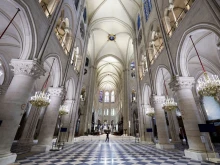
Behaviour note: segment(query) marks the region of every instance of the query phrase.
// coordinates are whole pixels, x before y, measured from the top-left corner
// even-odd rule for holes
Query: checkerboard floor
[[[153,146],[138,143],[134,143],[134,141],[124,140],[110,140],[110,142],[105,142],[102,140],[94,140],[92,141],[84,141],[78,142],[72,145],[66,146],[63,150],[46,153],[41,153],[33,156],[27,157],[21,160],[16,161],[22,165],[99,165],[104,164],[119,165],[117,164],[126,165],[169,165],[173,164],[178,165],[211,165],[212,163],[197,161],[191,159],[185,158],[182,151],[176,150],[169,151],[167,150],[161,150],[157,149]]]

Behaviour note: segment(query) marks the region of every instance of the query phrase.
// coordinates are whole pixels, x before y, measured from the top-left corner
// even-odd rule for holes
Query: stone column
[[[149,144],[154,144],[152,138],[153,140],[153,132],[147,132],[146,130],[147,128],[151,128],[153,131],[152,118],[152,117],[146,115],[147,108],[151,108],[152,107],[148,104],[144,104],[142,105],[143,111],[144,112],[146,113],[142,114],[146,116],[144,116],[144,120],[145,118],[144,123],[145,139],[146,143]]]
[[[38,138],[39,132],[40,134],[40,129],[42,124],[43,118],[46,111],[46,108],[48,107],[42,107],[40,112],[37,124],[36,129],[34,134],[34,138]]]
[[[10,151],[11,147],[12,144],[18,128],[27,103],[34,85],[35,79],[38,78],[45,73],[45,72],[41,65],[36,62],[38,61],[30,60],[26,60],[12,59],[10,64],[14,67],[13,72],[14,70],[14,76],[6,93],[2,99],[1,102],[0,116],[0,120],[2,120],[2,124],[0,128],[0,164],[9,164],[14,162],[16,158],[16,154],[12,154]]]
[[[33,141],[36,128],[40,114],[41,108],[38,108],[33,106],[32,105],[31,110],[26,123],[24,129],[24,130],[20,139],[19,140],[19,145],[28,145],[33,144]]]
[[[128,105],[130,100],[129,98],[128,85],[129,81],[128,83],[128,75],[129,71],[130,70],[126,69],[122,72],[124,72],[124,77],[123,75],[124,79],[124,99],[123,103],[124,101],[123,110],[123,134],[125,133],[124,129],[127,129],[126,133],[127,135],[129,130],[128,127],[128,117],[129,105]]]
[[[180,142],[179,133],[179,126],[176,115],[176,110],[172,110],[174,111],[167,111],[167,114],[169,122],[169,128],[172,140],[172,143],[178,143]]]
[[[88,128],[89,129],[91,133],[91,129],[92,115],[93,101],[94,91],[96,76],[96,68],[93,66],[91,66],[90,69],[90,82],[88,94],[87,100],[86,113],[86,119],[84,131],[87,132]]]
[[[196,80],[192,77],[177,77],[174,81],[170,83],[170,85],[176,92],[178,101],[178,105],[181,111],[185,130],[186,131],[186,135],[188,139],[189,149],[184,151],[186,157],[198,160],[206,160],[207,155],[205,145],[202,143],[201,138],[201,134],[199,130],[198,124],[202,124],[199,121],[199,116],[198,111],[195,100],[194,99],[192,91],[192,88]],[[208,155],[210,158],[215,156],[213,152],[208,151]],[[205,140],[208,141],[208,140],[209,139]]]
[[[156,144],[156,147],[162,149],[170,149],[174,148],[174,145],[172,144],[170,144],[169,139],[168,129],[167,126],[165,114],[164,110],[162,109],[162,105],[165,100],[165,96],[153,96],[153,100],[155,112],[156,123],[158,136],[158,144]]]
[[[85,134],[84,133],[88,131],[86,130],[85,130],[86,116],[86,110],[85,101],[83,101],[83,102],[79,100],[79,101],[81,105],[80,106],[80,110],[82,115],[80,117],[80,121],[79,134],[80,136],[84,136]]]
[[[47,107],[43,120],[40,132],[38,139],[38,143],[37,145],[32,147],[31,151],[38,152],[45,152],[49,151],[52,145],[52,141],[54,133],[57,120],[59,114],[59,110],[64,91],[63,91],[64,89],[60,87],[55,88],[53,87],[49,87],[48,90],[49,94],[50,92],[50,97],[51,101],[49,106]]]
[[[70,125],[72,113],[73,112],[74,100],[65,100],[63,105],[66,105],[68,109],[68,114],[67,114],[63,116],[62,117],[62,122],[61,120],[62,124],[62,128],[67,128],[67,132],[61,132],[60,135],[60,141],[65,142],[69,141],[68,140],[68,133],[70,132],[69,128],[70,130]]]
[[[75,128],[75,127],[77,123],[76,123],[78,119],[78,109],[76,109],[76,100],[72,100],[74,101],[72,111],[70,122],[69,130],[68,135],[68,143],[72,143],[74,142]]]

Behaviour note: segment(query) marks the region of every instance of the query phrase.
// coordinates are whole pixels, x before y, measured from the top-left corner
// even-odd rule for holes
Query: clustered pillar
[[[14,76],[6,93],[1,102],[0,117],[1,115],[2,124],[0,128],[1,135],[0,136],[0,164],[9,164],[14,162],[16,158],[16,154],[12,154],[10,151],[13,141],[21,120],[23,114],[27,103],[30,96],[29,95],[31,92],[33,88],[35,80],[45,73],[44,69],[43,68],[37,61],[31,60],[23,60],[13,59],[10,64],[14,67],[13,72],[14,70]]]
[[[38,120],[40,116],[41,111],[41,107],[40,109],[36,107],[32,106],[26,122],[25,125],[21,138],[19,140],[19,144],[20,146],[31,145],[33,144],[34,136],[36,129],[36,125],[37,127]]]
[[[180,143],[179,132],[179,126],[176,115],[176,110],[171,110],[173,111],[167,111],[167,115],[169,123],[169,128],[172,140],[172,143]]]
[[[145,140],[147,144],[154,144],[153,141],[153,136],[152,132],[147,132],[147,129],[152,129],[153,131],[153,127],[152,118],[151,116],[147,116],[146,113],[147,109],[152,107],[148,104],[141,105],[143,106],[143,112],[145,113],[144,116],[144,129],[145,135],[144,133],[145,137]]]
[[[32,147],[31,151],[42,152],[46,152],[50,150],[52,143],[52,141],[58,116],[59,114],[59,110],[61,103],[64,91],[64,89],[59,87],[55,88],[56,87],[51,87],[47,89],[50,94],[50,97],[51,101],[47,108],[45,113],[44,116],[41,128],[38,139],[38,143],[37,145]]]
[[[185,156],[194,159],[201,160],[205,160],[208,153],[209,157],[215,157],[213,152],[210,152],[208,148],[205,147],[206,145],[202,143],[201,138],[201,134],[199,130],[198,124],[201,124],[201,122],[198,115],[198,111],[194,97],[192,92],[192,88],[196,80],[192,77],[177,77],[174,81],[170,83],[170,85],[176,92],[178,101],[178,105],[181,111],[184,125],[186,133],[186,135],[188,139],[189,149],[184,151],[185,152]],[[208,152],[206,155],[206,150],[208,150]]]
[[[165,113],[163,109],[162,110],[162,106],[165,100],[165,96],[153,96],[153,100],[155,112],[156,123],[158,136],[158,144],[156,144],[156,147],[162,149],[170,149],[174,148],[174,145],[170,143],[169,138],[168,130],[166,120]]]
[[[68,137],[70,130],[71,119],[73,111],[71,111],[73,106],[74,106],[74,100],[65,100],[63,105],[66,105],[68,109],[67,110],[68,112],[69,113],[63,116],[62,117],[61,124],[62,122],[62,128],[66,128],[66,132],[61,132],[60,135],[60,139],[58,139],[62,142],[66,142],[68,141]]]

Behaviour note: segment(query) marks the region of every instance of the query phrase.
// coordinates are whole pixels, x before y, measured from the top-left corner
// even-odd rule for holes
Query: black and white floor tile
[[[72,145],[66,146],[63,150],[54,152],[45,153],[41,153],[30,157],[26,157],[25,159],[16,161],[22,165],[109,165],[156,165],[174,165],[172,164],[179,165],[212,165],[212,163],[197,161],[190,159],[184,157],[183,151],[177,150],[169,151],[161,150],[157,149],[153,146],[138,143],[134,143],[134,141],[124,140],[110,140],[110,142],[105,142],[102,140],[95,140],[91,141],[84,141],[78,142]]]

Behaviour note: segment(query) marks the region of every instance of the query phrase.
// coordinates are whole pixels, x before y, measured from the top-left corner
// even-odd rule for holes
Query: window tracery
[[[114,103],[115,101],[115,94],[113,90],[111,93],[111,102]]]
[[[99,102],[103,102],[103,91],[100,91],[99,94]]]
[[[141,23],[141,19],[139,13],[138,15],[137,21],[137,25],[138,31],[140,29]]]
[[[105,93],[105,102],[109,102],[109,92],[107,90]]]
[[[111,111],[111,116],[114,116],[115,115],[115,111],[114,107]]]
[[[85,34],[85,30],[84,23],[82,21],[80,24],[80,30],[81,38],[84,39]]]
[[[146,21],[148,21],[149,17],[150,14],[152,9],[152,5],[151,0],[143,0],[144,9],[145,17]]]
[[[84,23],[86,23],[87,15],[87,9],[85,7],[84,10],[83,15]]]

